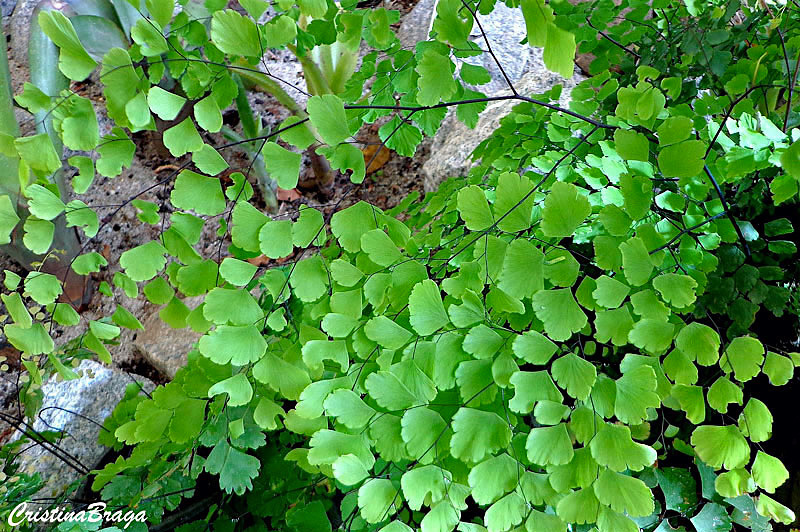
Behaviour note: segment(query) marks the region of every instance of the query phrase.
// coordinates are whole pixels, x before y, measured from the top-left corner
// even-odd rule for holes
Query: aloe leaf
[[[19,132],[18,125],[14,114],[12,97],[11,80],[6,51],[4,50],[0,55],[0,132],[8,135],[17,136]],[[19,181],[17,175],[17,163],[10,158],[0,154],[0,192],[9,194],[15,199],[19,189]],[[0,37],[5,43],[5,36],[0,27]]]
[[[80,40],[89,55],[95,60],[100,62],[107,52],[116,47],[127,49],[130,43],[126,36],[118,25],[111,20],[93,15],[76,15],[70,19]]]

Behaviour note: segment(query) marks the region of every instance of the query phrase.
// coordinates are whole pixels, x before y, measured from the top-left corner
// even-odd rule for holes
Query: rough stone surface
[[[442,181],[453,176],[464,175],[475,163],[469,159],[471,153],[483,139],[499,126],[500,119],[504,117],[518,101],[509,100],[489,104],[480,116],[476,129],[471,129],[456,119],[454,111],[449,113],[432,142],[430,156],[423,166],[425,191],[434,191]],[[518,80],[512,80],[518,93],[526,95],[543,93],[560,82],[564,88],[559,103],[562,108],[568,106],[570,90],[583,79],[579,74],[575,74],[572,79],[567,80],[547,70],[541,59],[541,50],[533,50],[534,54],[529,64],[529,70]],[[495,93],[486,93],[490,96],[511,94],[509,90],[502,90]]]
[[[520,9],[497,3],[493,12],[488,15],[478,15],[479,24],[474,25],[470,39],[486,52],[490,46],[497,62],[489,53],[463,60],[487,68],[493,79],[488,83],[476,88],[488,96],[499,96],[512,94],[504,75],[496,63],[499,63],[518,92],[526,95],[542,93],[560,83],[565,87],[559,105],[567,107],[570,89],[583,79],[578,73],[570,79],[565,79],[544,67],[541,49],[519,44],[526,37],[526,28]],[[435,190],[439,183],[448,177],[464,174],[473,164],[467,159],[476,146],[499,125],[499,121],[518,101],[509,100],[488,105],[482,114],[475,129],[470,129],[455,118],[455,112],[450,112],[432,142],[430,156],[423,165],[426,191]],[[405,47],[410,48],[416,42],[427,38],[436,9],[436,0],[421,0],[402,22],[398,34]]]
[[[68,452],[87,468],[93,469],[109,450],[97,442],[101,427],[91,421],[101,424],[123,397],[126,386],[134,381],[128,374],[116,369],[110,369],[92,360],[83,360],[77,370],[81,378],[69,381],[58,381],[51,379],[42,386],[43,406],[33,425],[35,431],[63,430],[64,434],[58,446]],[[46,482],[37,497],[50,497],[59,495],[73,482],[80,478],[80,474],[61,460],[37,444],[22,453],[19,458],[22,471],[32,474],[38,472]],[[147,392],[154,388],[153,382],[137,375],[136,379]],[[11,439],[18,439],[22,434],[16,433]]]
[[[418,41],[427,40],[432,22],[432,16],[435,12],[436,0],[420,0],[410,12],[403,17],[400,27],[396,33],[404,48],[412,50]]]
[[[3,18],[10,17],[13,12],[17,2],[16,0],[0,0],[0,9]]]
[[[143,321],[144,331],[139,331],[134,342],[134,349],[140,353],[142,357],[166,377],[173,379],[177,371],[186,364],[188,353],[201,336],[189,328],[179,329],[174,329],[162,321],[157,312],[153,312]],[[185,304],[192,309],[198,306],[203,300],[202,296],[183,300]]]
[[[21,65],[27,67],[27,53],[28,39],[31,16],[35,8],[38,4],[40,0],[17,0],[11,16],[7,17],[4,9],[3,16],[4,26],[10,39],[10,56]],[[14,0],[0,0],[6,2],[14,2]]]

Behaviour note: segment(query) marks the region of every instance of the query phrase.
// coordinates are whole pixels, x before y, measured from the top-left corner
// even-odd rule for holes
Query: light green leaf
[[[9,196],[5,194],[0,195],[0,245],[4,245],[11,242],[11,233],[18,224],[20,219],[16,212],[16,210]]]
[[[719,367],[728,373],[733,370],[736,380],[741,382],[745,382],[751,379],[760,373],[765,351],[763,346],[760,341],[755,338],[749,337],[739,337],[732,340],[719,362]]]
[[[546,236],[555,237],[570,237],[591,212],[591,206],[586,198],[575,185],[559,181],[555,181],[550,192],[545,200],[542,215],[541,229]]]
[[[727,413],[729,403],[743,404],[743,392],[741,388],[722,375],[715,381],[709,389],[707,394],[707,398],[709,406],[722,413]]]
[[[163,134],[163,143],[174,157],[179,157],[187,153],[202,149],[204,143],[191,119],[187,117],[180,123],[166,130]],[[194,174],[186,169],[181,174],[189,173]],[[178,180],[181,179],[179,174]]]
[[[606,308],[616,308],[620,306],[630,291],[630,287],[623,283],[607,276],[603,275],[596,280],[597,287],[591,294],[599,304]]]
[[[199,352],[218,364],[226,364],[230,362],[237,366],[242,366],[257,361],[266,353],[267,345],[256,326],[252,325],[245,326],[219,326],[213,331],[200,338],[198,345]]]
[[[41,219],[46,220],[52,220],[64,211],[65,205],[58,196],[48,189],[38,184],[34,184],[27,187],[25,192],[26,197],[29,198],[28,207],[31,213]]]
[[[634,237],[620,244],[619,248],[622,255],[622,265],[626,280],[633,286],[641,286],[647,282],[653,269],[653,264],[643,240],[639,237]]]
[[[342,100],[336,96],[331,94],[327,94],[320,96],[313,96],[308,100],[307,108],[311,123],[317,130],[324,141],[331,146],[335,146],[350,137],[350,133]]]
[[[49,250],[52,243],[55,230],[55,226],[52,222],[44,220],[40,220],[30,215],[26,220],[23,226],[24,233],[23,238],[23,243],[27,249],[36,254],[44,254]]]
[[[639,471],[655,462],[657,455],[655,450],[649,446],[634,442],[631,437],[630,428],[624,425],[606,423],[602,425],[596,436],[591,440],[590,445],[592,456],[597,463],[614,471],[622,472],[627,469],[634,471]]]
[[[782,386],[789,382],[792,378],[794,373],[794,366],[790,358],[771,352],[767,352],[766,359],[762,370],[764,374],[768,376],[770,383],[774,386]]]
[[[264,318],[264,312],[250,293],[243,289],[231,289],[218,287],[211,290],[206,296],[203,314],[206,319],[216,324],[249,325],[259,321]]]
[[[703,170],[706,145],[704,142],[697,140],[688,140],[665,147],[660,150],[658,157],[658,165],[664,177],[675,177],[690,178],[695,176]]]
[[[41,323],[36,322],[30,327],[25,327],[20,324],[9,324],[4,326],[4,333],[11,344],[16,348],[24,353],[31,355],[47,354],[53,351],[54,347],[53,341],[50,335]]]
[[[482,411],[470,408],[461,407],[452,418],[453,435],[450,441],[450,451],[455,458],[474,463],[482,461],[484,457],[507,446],[511,439],[511,431],[507,423],[495,413]]]
[[[617,512],[623,512],[634,517],[644,517],[654,512],[654,502],[652,493],[642,480],[608,470],[604,470],[593,485],[596,496],[601,503],[610,507]]]
[[[772,433],[773,416],[766,405],[757,398],[750,398],[748,402],[739,417],[739,428],[743,435],[747,437],[753,442],[761,442],[766,441],[771,437]]]
[[[418,91],[417,96],[417,102],[423,106],[431,106],[448,99],[455,94],[457,87],[452,71],[452,63],[448,57],[440,54],[435,48],[426,48],[417,61],[416,71],[419,75],[417,82]]]
[[[263,154],[267,170],[272,178],[275,179],[279,187],[286,190],[291,190],[297,186],[301,159],[301,155],[290,151],[280,146],[274,142],[268,142],[263,149]]]
[[[422,336],[430,335],[449,323],[449,319],[442,302],[440,290],[434,281],[429,280],[425,280],[416,284],[412,290],[409,299],[410,321],[412,326],[416,332]]]
[[[258,30],[254,21],[229,8],[223,11],[218,11],[213,14],[211,22],[211,40],[220,50],[228,54],[255,57],[260,57],[263,52],[261,48]]]
[[[92,253],[83,254],[77,257],[72,264],[72,268],[78,275],[86,275],[93,272],[98,272],[103,267],[107,266],[108,264],[107,260],[101,255],[95,252],[90,252]]]
[[[786,172],[788,174],[798,180],[800,180],[800,141],[794,141],[781,155],[780,160],[781,166]]]
[[[714,485],[716,490],[721,496],[731,498],[736,497],[754,491],[756,487],[751,475],[744,469],[736,469],[720,474],[716,479]]]
[[[119,262],[127,275],[134,281],[146,281],[151,279],[165,267],[166,261],[164,255],[168,252],[158,241],[151,241],[123,252],[120,257]]]
[[[225,160],[214,148],[207,144],[203,144],[201,148],[192,153],[192,161],[200,171],[213,176],[218,174],[229,167],[228,163]]]
[[[696,360],[700,365],[709,366],[716,363],[719,359],[720,337],[712,328],[698,322],[693,322],[679,331],[676,340],[676,345],[681,352],[692,360]]]
[[[697,282],[691,276],[672,273],[667,273],[660,275],[653,279],[653,286],[661,295],[664,300],[672,306],[676,308],[684,308],[694,303],[696,296],[695,290],[697,286]]]
[[[394,321],[385,316],[376,316],[367,322],[364,328],[364,332],[369,339],[388,349],[399,349],[409,342],[413,334]]]
[[[528,413],[534,408],[534,404],[540,401],[551,401],[559,403],[563,400],[563,396],[554,383],[547,371],[525,372],[519,371],[511,375],[509,382],[514,387],[515,393],[514,397],[509,401],[509,407],[512,411],[520,413]]]
[[[615,414],[621,422],[631,425],[636,425],[647,417],[647,408],[658,408],[661,403],[659,397],[655,392],[657,385],[655,372],[650,366],[640,365],[628,371],[616,380],[616,391]]]
[[[356,456],[352,454],[346,454],[336,459],[332,464],[333,474],[336,479],[343,484],[349,486],[355,485],[359,483],[367,477],[369,473],[361,460]]]
[[[263,254],[270,258],[276,259],[289,256],[293,252],[292,229],[292,222],[289,220],[273,220],[265,223],[261,228],[259,232],[258,239],[260,243],[260,249]]]
[[[636,323],[628,335],[630,342],[637,347],[653,354],[659,354],[665,351],[672,343],[675,327],[672,323],[651,319],[642,319]]]
[[[519,298],[530,297],[535,293],[544,289],[544,254],[532,242],[522,239],[515,239],[507,247],[499,280],[498,287],[508,294],[512,294]]]
[[[60,50],[58,65],[60,70],[67,78],[78,81],[85,79],[96,68],[96,63],[88,54],[81,43],[74,28],[68,18],[58,10],[41,10],[38,15],[37,21],[42,30]]]
[[[399,489],[388,479],[379,479],[370,479],[362,485],[358,492],[358,505],[361,511],[361,516],[369,523],[377,523],[391,517],[398,511],[400,504],[400,500],[397,496]]]
[[[157,86],[152,86],[147,93],[147,101],[150,109],[160,118],[167,121],[173,120],[177,117],[183,106],[186,100],[185,98],[167,91]]]
[[[568,433],[566,424],[560,423],[557,425],[546,427],[538,427],[531,430],[527,437],[525,446],[527,453],[528,460],[541,466],[567,464],[572,460],[574,453],[571,440]]]
[[[381,266],[390,266],[399,260],[402,256],[397,247],[388,235],[381,229],[375,229],[364,233],[361,237],[361,248],[369,257],[371,261]]]
[[[694,424],[701,424],[705,419],[705,401],[702,388],[698,386],[679,384],[675,384],[672,390],[672,395],[678,402],[681,408],[686,414],[688,420]]]
[[[222,393],[227,393],[229,397],[228,406],[239,406],[248,404],[252,398],[253,394],[252,386],[246,376],[242,372],[219,382],[210,387],[208,391],[208,397],[213,397]]]
[[[555,23],[551,22],[547,24],[545,45],[543,55],[544,64],[550,70],[557,73],[564,78],[571,78],[574,70],[574,60],[576,49],[575,36],[571,33],[560,28]]]
[[[319,246],[326,240],[326,233],[324,229],[324,219],[322,213],[316,209],[301,206],[299,219],[292,225],[292,239],[295,246],[304,248],[310,245],[315,240]],[[336,278],[336,274],[332,271],[335,280],[341,284],[344,284]],[[344,285],[348,287],[353,285]],[[333,265],[331,267],[333,271]]]
[[[483,505],[493,503],[505,494],[514,489],[517,485],[522,466],[517,461],[507,454],[501,454],[490,458],[472,468],[468,477],[469,484],[472,489],[471,496],[477,503]]]
[[[528,514],[528,507],[526,501],[517,492],[512,492],[493,504],[484,514],[484,521],[489,532],[503,532],[509,530],[522,523],[523,519]]]
[[[178,176],[173,190],[170,195],[170,201],[176,208],[186,210],[193,210],[198,213],[212,216],[222,213],[225,209],[225,201],[220,183],[218,179],[204,176],[188,170],[183,170]]]
[[[339,389],[331,393],[324,401],[323,405],[327,415],[335,418],[338,422],[351,429],[360,429],[366,426],[372,418],[376,415],[376,411],[367,405],[358,394],[348,389]]]
[[[474,231],[480,231],[489,228],[494,222],[493,217],[483,190],[476,186],[471,185],[460,190],[457,196],[457,202],[459,214],[468,229]]]
[[[403,490],[403,494],[410,508],[414,511],[419,511],[425,502],[429,506],[445,497],[452,476],[449,471],[433,465],[419,466],[404,473],[401,479],[401,486]]]
[[[581,401],[585,401],[588,397],[595,382],[597,376],[595,366],[590,362],[577,356],[575,353],[570,353],[556,360],[551,366],[551,373],[556,382],[561,388],[565,389],[570,396]]]
[[[60,156],[56,152],[51,139],[45,132],[40,134],[26,137],[19,137],[14,140],[14,146],[20,158],[32,169],[39,172],[43,175],[50,175],[61,167]]]
[[[761,515],[782,523],[788,526],[796,520],[794,512],[790,509],[774,500],[763,493],[758,496],[756,503],[757,512]]]
[[[131,37],[139,46],[142,55],[149,57],[160,55],[168,51],[168,45],[161,28],[153,21],[142,18],[141,17],[131,29],[130,33]]]
[[[639,133],[633,131],[622,129],[616,129],[614,133],[614,141],[618,153],[623,159],[637,161],[649,161],[649,142],[645,136]]]
[[[554,341],[563,341],[568,339],[575,333],[581,330],[587,324],[588,319],[575,300],[570,289],[565,288],[553,290],[541,290],[532,297],[533,309],[536,315],[544,324],[545,331]]]
[[[752,466],[752,473],[753,479],[757,485],[768,493],[772,493],[787,480],[790,476],[788,471],[779,459],[774,457],[759,450]]]
[[[257,270],[256,266],[244,261],[239,260],[231,257],[227,257],[221,262],[219,269],[220,274],[224,280],[236,286],[244,286],[248,284]]]
[[[748,463],[750,456],[750,447],[744,437],[735,425],[721,426],[706,426],[695,428],[691,438],[691,443],[700,459],[706,464],[716,469],[724,467],[729,470],[740,468]]]

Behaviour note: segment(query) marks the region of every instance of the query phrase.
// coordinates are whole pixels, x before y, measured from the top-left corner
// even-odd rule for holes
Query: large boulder
[[[488,53],[465,60],[469,63],[484,66],[492,76],[492,81],[476,88],[490,97],[512,95],[506,75],[519,94],[527,95],[544,93],[557,84],[564,86],[559,104],[564,107],[568,106],[570,90],[584,78],[576,71],[572,78],[566,79],[548,70],[543,64],[542,49],[520,44],[526,35],[525,23],[520,9],[497,3],[493,12],[488,15],[478,15],[480,26],[474,25],[470,39],[480,46],[483,50],[487,50],[487,40],[495,57]],[[441,182],[449,177],[465,174],[472,165],[469,156],[476,146],[499,125],[499,120],[509,112],[518,101],[508,100],[489,104],[480,117],[476,127],[472,130],[456,119],[455,111],[451,110],[431,143],[430,154],[422,166],[425,177],[424,187],[426,191],[435,190]],[[416,41],[426,39],[431,28],[436,11],[436,0],[421,0],[410,13],[405,16],[397,35],[406,47],[412,47]]]
[[[150,392],[155,385],[146,378],[131,375],[118,369],[112,369],[90,360],[83,360],[75,371],[81,376],[77,379],[65,381],[52,378],[41,387],[43,398],[42,408],[31,428],[38,433],[48,431],[60,431],[64,434],[56,444],[83,466],[90,470],[96,467],[109,449],[98,443],[98,435],[102,429],[102,423],[124,396],[126,387],[137,381],[144,391]],[[21,471],[30,474],[39,473],[46,483],[36,497],[55,497],[63,494],[67,487],[82,476],[78,471],[40,445],[32,444],[17,458]],[[22,433],[18,432],[11,437],[12,441],[22,437]]]

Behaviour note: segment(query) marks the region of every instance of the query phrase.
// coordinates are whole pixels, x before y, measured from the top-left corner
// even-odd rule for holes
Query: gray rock
[[[188,328],[180,329],[174,329],[162,321],[158,314],[153,312],[143,321],[144,331],[139,331],[134,342],[134,349],[154,367],[165,376],[172,379],[177,371],[186,364],[187,354],[201,335]],[[205,299],[201,296],[193,298],[188,298],[183,301],[190,308],[195,308]]]
[[[9,21],[4,13],[4,23],[8,22],[7,30],[10,37],[9,56],[26,68],[28,64],[27,55],[28,40],[30,28],[31,15],[38,4],[40,0],[16,0],[15,7]]]
[[[488,70],[492,78],[490,82],[479,87],[472,87],[490,96],[512,95],[506,76],[520,94],[528,95],[542,93],[559,83],[565,87],[559,103],[563,108],[568,105],[570,89],[583,79],[578,73],[570,79],[565,79],[550,71],[544,66],[541,49],[519,44],[526,36],[525,22],[520,9],[497,3],[493,12],[488,15],[478,15],[479,24],[474,25],[470,39],[487,52],[490,46],[495,58],[489,53],[461,60],[471,64],[483,66]],[[473,164],[467,159],[476,146],[499,125],[499,121],[518,101],[510,100],[490,104],[481,115],[476,129],[469,129],[455,118],[455,112],[451,111],[431,143],[430,155],[423,165],[425,191],[433,191],[445,178],[466,173]],[[422,0],[404,18],[397,34],[405,48],[412,48],[417,41],[427,39],[436,11],[436,0]]]
[[[51,379],[42,386],[43,407],[33,424],[33,429],[38,432],[60,430],[65,433],[57,446],[70,454],[86,468],[91,469],[97,465],[109,449],[97,442],[102,423],[123,397],[127,385],[133,382],[132,376],[119,370],[111,369],[91,360],[84,360],[76,370],[82,377],[68,381]],[[81,476],[78,472],[41,446],[35,444],[19,456],[21,471],[31,474],[38,472],[46,482],[36,497],[51,497],[61,495],[69,485]],[[147,392],[155,387],[149,380],[137,375],[136,379]],[[17,439],[22,436],[18,431],[11,439]]]
[[[434,13],[437,0],[420,0],[410,12],[404,16],[400,26],[397,32],[398,39],[402,42],[403,48],[413,50],[417,42],[427,40],[432,24],[432,18]]]
[[[476,129],[471,129],[456,119],[454,111],[449,113],[433,140],[429,157],[423,165],[425,191],[434,191],[443,180],[453,176],[465,175],[475,163],[468,158],[478,144],[498,127],[500,120],[520,101],[514,100],[490,103],[480,116]],[[541,50],[534,50],[531,64],[533,68],[514,83],[519,94],[527,95],[543,93],[560,82],[564,88],[558,105],[567,108],[570,91],[583,78],[577,73],[569,81],[547,70],[541,60]],[[489,96],[510,94],[509,90],[503,90]]]
[[[487,40],[497,60],[496,62],[489,53],[485,53],[479,56],[467,58],[463,61],[476,65],[484,66],[492,76],[492,81],[478,89],[483,93],[493,94],[504,89],[508,89],[508,84],[497,63],[503,66],[503,70],[513,83],[519,81],[526,72],[530,70],[532,56],[534,49],[527,45],[521,45],[520,42],[525,38],[527,33],[521,9],[517,8],[510,8],[501,3],[497,3],[494,10],[488,15],[478,15],[479,26],[475,23],[469,40],[474,42],[482,49],[488,52]],[[480,32],[481,27],[487,38]]]
[[[13,12],[17,2],[17,0],[0,0],[0,9],[3,18],[9,17]]]

